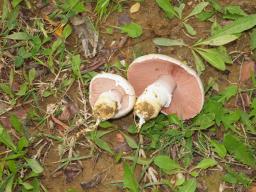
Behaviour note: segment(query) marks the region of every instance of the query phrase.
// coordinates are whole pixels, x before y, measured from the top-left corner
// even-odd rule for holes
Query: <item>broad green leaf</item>
[[[222,116],[222,122],[225,128],[228,129],[228,128],[231,129],[234,127],[234,123],[235,123],[240,119],[241,115],[240,110],[234,110],[236,111],[232,111]]]
[[[50,52],[51,56],[60,46],[63,42],[61,38],[58,38],[58,39],[54,41],[51,47],[51,51],[50,49],[51,53]]]
[[[196,15],[196,18],[200,20],[201,21],[205,21],[211,18],[214,14],[213,10],[212,12],[210,12],[202,11],[200,14]]]
[[[193,127],[196,127],[192,129],[196,130],[203,130],[208,128],[215,124],[214,120],[215,118],[215,117],[214,113],[206,113],[204,114],[205,113],[201,114],[197,117],[195,118],[193,123]]]
[[[170,124],[174,124],[179,126],[182,127],[183,125],[183,121],[175,114],[169,114],[171,115],[167,115],[168,119],[168,121]]]
[[[227,152],[226,148],[225,148],[224,144],[220,143],[217,143],[219,142],[215,140],[211,140],[211,145],[213,148],[212,150],[218,154],[221,158],[224,158],[226,156]]]
[[[80,66],[81,64],[80,55],[78,54],[73,56],[72,55],[71,62],[72,67],[71,65],[71,67],[73,72],[76,77],[77,78],[81,78]]]
[[[13,188],[14,180],[16,173],[15,175],[14,173],[9,176],[11,177],[8,177],[8,179],[4,192],[13,192]]]
[[[230,134],[225,134],[223,142],[227,150],[230,154],[234,156],[234,158],[243,163],[250,166],[255,167],[256,163],[254,154],[250,148],[249,146],[248,146],[240,140],[237,136]]]
[[[218,31],[222,29],[221,25],[218,23],[216,19],[215,19],[211,26],[211,35],[214,36]]]
[[[11,122],[12,127],[14,127],[17,132],[22,135],[24,134],[23,131],[23,126],[19,118],[15,115],[11,115],[10,120],[10,124]]]
[[[20,87],[19,91],[15,94],[18,96],[23,96],[27,93],[28,89],[27,83],[23,83]]]
[[[12,98],[14,97],[12,90],[9,84],[5,83],[0,83],[0,90],[1,90],[6,94]]]
[[[202,12],[204,9],[209,3],[207,2],[202,2],[197,5],[196,6],[189,15],[185,17],[185,20],[188,19],[188,18],[198,14]]]
[[[16,150],[16,147],[7,131],[0,123],[0,143],[2,143],[12,150]]]
[[[72,29],[71,25],[67,24],[64,28],[62,34],[63,38],[65,39],[70,36],[71,32],[72,34]]]
[[[206,159],[201,160],[195,168],[204,169],[208,169],[206,168],[212,167],[216,165],[217,165],[217,161],[213,159],[205,158]]]
[[[183,46],[186,44],[182,41],[184,40],[179,39],[175,39],[163,38],[154,38],[153,40],[154,44],[161,46]]]
[[[193,53],[194,60],[198,74],[200,75],[205,69],[205,67],[204,63],[200,57],[201,56],[199,56],[195,53],[196,52],[192,50],[192,55]]]
[[[229,100],[229,99],[237,94],[238,90],[238,86],[236,85],[232,85],[228,87],[226,89],[220,93],[220,96],[218,100],[217,101],[217,102],[224,103],[224,102]]]
[[[20,182],[21,185],[27,190],[32,190],[33,188],[33,187],[30,183],[26,182]]]
[[[228,53],[228,52],[226,48],[227,47],[222,46],[218,46],[220,47],[217,47],[217,49],[219,53],[222,57],[222,59],[223,59],[225,63],[230,64],[234,63],[233,62],[232,59]]]
[[[141,25],[140,25],[136,23],[132,22],[128,24],[126,24],[120,27],[121,31],[121,33],[127,33],[128,36],[133,38],[137,38],[137,37],[141,36],[143,31]]]
[[[182,19],[182,13],[185,7],[185,4],[183,3],[181,3],[179,7],[174,7],[175,12],[176,12],[179,19]]]
[[[12,34],[5,37],[5,38],[15,40],[27,40],[31,39],[31,36],[25,32],[16,32]]]
[[[102,121],[101,123],[100,121],[99,127],[104,128],[110,128],[114,126],[113,124],[108,121]]]
[[[248,15],[242,10],[240,6],[236,5],[229,5],[224,8],[224,13],[223,18],[226,19],[232,19],[234,20],[239,18],[240,17]]]
[[[193,179],[189,179],[186,181],[185,182],[182,186],[179,187],[179,192],[195,192],[197,187],[197,182],[195,178],[191,178]]]
[[[196,51],[210,64],[214,67],[222,71],[224,71],[226,68],[224,61],[222,57],[218,51],[217,49],[197,49]]]
[[[199,45],[204,45],[219,46],[227,44],[239,38],[240,37],[240,33],[239,35],[227,35],[219,36],[211,38],[206,39],[206,40],[199,43]]]
[[[164,11],[166,15],[169,19],[173,18],[173,16],[178,16],[175,11],[173,6],[172,5],[169,0],[156,0],[156,2],[160,8]]]
[[[251,28],[255,26],[256,24],[256,14],[252,14],[254,15],[245,16],[238,19],[233,22],[232,23],[225,26],[222,29],[218,30],[214,36],[214,37],[226,35],[238,34]]]
[[[27,159],[26,157],[26,161],[28,165],[32,170],[33,172],[37,174],[41,174],[42,173],[44,169],[43,168],[36,159]]]
[[[130,148],[131,147],[133,149],[137,149],[138,147],[137,143],[136,142],[133,138],[128,135],[123,133],[124,136],[126,141]]]
[[[252,50],[256,49],[256,29],[253,29],[253,30],[250,36],[250,42],[251,50]]]
[[[35,68],[33,68],[29,70],[28,78],[30,86],[31,84],[32,86],[32,83],[34,80],[36,76],[36,72]]]
[[[113,154],[113,152],[109,145],[107,144],[109,143],[107,143],[103,140],[99,138],[95,138],[95,140],[94,141],[97,146],[102,149],[110,153],[111,154]]]
[[[245,187],[249,187],[252,182],[252,179],[251,179],[243,173],[241,172],[235,172],[231,170],[228,170],[228,171],[227,175],[226,173],[223,179],[225,180],[223,181],[233,184],[241,184]]]
[[[131,168],[126,162],[124,165],[124,178],[123,183],[124,181],[124,187],[129,189],[130,192],[139,192],[139,185]]]
[[[197,33],[191,25],[186,23],[183,23],[187,32],[191,35],[193,36],[197,34]]]
[[[159,155],[154,158],[154,164],[164,171],[167,172],[169,172],[175,170],[180,169],[180,166],[176,161],[172,160],[169,156],[165,155]]]
[[[17,147],[19,151],[21,151],[25,148],[29,146],[29,142],[25,137],[21,137],[18,143]]]
[[[219,2],[218,0],[208,0],[209,3],[213,6],[214,10],[219,11],[217,12],[222,12],[222,6]]]
[[[22,2],[24,0],[12,0],[12,4],[13,8],[14,8]]]
[[[7,162],[8,168],[12,173],[16,173],[18,168],[17,167],[16,162],[13,160],[8,160]]]

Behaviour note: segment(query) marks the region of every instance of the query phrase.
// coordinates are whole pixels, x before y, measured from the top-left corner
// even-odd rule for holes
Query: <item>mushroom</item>
[[[133,88],[127,80],[120,76],[115,74],[106,73],[102,73],[97,75],[91,80],[89,88],[89,100],[94,116],[100,121],[110,119],[120,118],[128,113],[133,109],[135,102],[135,93]]]
[[[202,83],[199,77],[194,70],[171,57],[159,54],[149,54],[135,59],[129,67],[128,72],[128,80],[134,88],[136,96],[138,96],[134,109],[135,115],[139,117],[141,126],[147,120],[154,118],[158,115],[160,111],[165,114],[177,114],[181,119],[186,120],[196,116],[202,109],[204,101],[204,92]]]

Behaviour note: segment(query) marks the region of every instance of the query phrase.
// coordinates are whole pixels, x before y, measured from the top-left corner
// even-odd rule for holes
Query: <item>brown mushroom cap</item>
[[[131,111],[134,105],[135,101],[135,95],[133,87],[130,84],[127,80],[122,77],[118,75],[107,73],[103,73],[97,75],[91,80],[89,90],[89,101],[91,106],[94,106],[99,96],[104,92],[111,91],[109,90],[117,91],[122,95],[122,99],[120,104],[121,107],[118,111],[114,118],[118,118],[126,114]]]
[[[141,95],[146,87],[151,84],[155,81],[162,75],[170,75],[176,82],[177,86],[173,93],[172,101],[169,107],[164,108],[160,111],[165,114],[177,114],[180,118],[184,120],[189,119],[197,115],[201,110],[203,106],[204,100],[204,94],[202,82],[194,70],[187,66],[183,64],[179,61],[171,57],[159,54],[149,54],[135,59],[129,67],[128,72],[128,80],[134,88],[136,96]]]

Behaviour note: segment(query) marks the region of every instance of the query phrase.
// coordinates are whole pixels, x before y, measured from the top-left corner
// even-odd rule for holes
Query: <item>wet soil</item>
[[[153,37],[168,37],[172,39],[183,39],[186,43],[191,44],[200,38],[208,37],[211,25],[209,22],[201,22],[196,19],[192,18],[189,22],[195,29],[198,33],[195,38],[185,34],[179,20],[176,19],[168,20],[156,4],[154,0],[145,0],[141,5],[141,9],[136,13],[130,15],[129,9],[133,2],[125,3],[124,8],[122,13],[114,13],[110,15],[106,21],[100,25],[100,29],[103,33],[108,26],[118,25],[118,19],[123,15],[128,15],[132,21],[136,22],[142,25],[143,29],[143,36],[137,39],[129,39],[127,43],[123,49],[119,50],[118,54],[113,57],[110,63],[114,63],[117,58],[124,58],[128,64],[133,60],[134,55],[141,55],[151,53],[159,53],[168,55],[174,57],[183,61],[194,68],[193,58],[190,52],[187,48],[177,47],[157,47],[152,42]],[[58,143],[54,143],[48,154],[44,164],[45,170],[41,180],[43,185],[47,188],[49,192],[63,192],[69,189],[74,189],[78,192],[83,191],[79,183],[90,181],[97,174],[102,173],[102,182],[95,187],[89,190],[93,192],[115,192],[123,190],[112,183],[118,183],[123,177],[123,163],[116,163],[113,157],[104,152],[100,153],[98,160],[95,163],[95,159],[82,160],[82,172],[71,182],[66,181],[63,171],[53,173],[58,166],[55,162],[59,161],[58,148]],[[210,78],[214,78],[219,85],[220,91],[229,84],[238,83],[240,67],[244,59],[247,59],[250,55],[248,34],[244,34],[239,40],[232,44],[228,45],[228,51],[238,55],[242,50],[244,54],[236,60],[233,64],[229,66],[226,72],[217,71],[208,65],[202,76],[203,83],[206,85]],[[205,191],[212,192],[217,192],[221,183],[221,177],[225,174],[220,171],[213,171],[204,175],[200,180],[206,186]],[[240,5],[247,13],[256,13],[256,1],[248,0],[222,0],[221,4],[225,5],[232,4]],[[121,119],[112,122],[120,129],[127,129],[129,125],[133,122],[133,116],[131,115]],[[110,45],[112,41],[117,41],[124,35],[117,32],[112,35],[101,33],[106,45]],[[199,1],[194,0],[187,3],[184,15],[190,12]],[[116,144],[114,139],[116,132],[114,132],[103,139],[113,146]],[[51,98],[43,101],[41,106],[45,111],[47,103],[55,103],[59,98]],[[74,98],[78,95],[76,84],[67,93],[70,97]],[[81,156],[88,154],[88,149],[81,147],[78,151]],[[45,127],[42,131],[46,133],[59,134]],[[35,129],[33,132],[40,131]]]

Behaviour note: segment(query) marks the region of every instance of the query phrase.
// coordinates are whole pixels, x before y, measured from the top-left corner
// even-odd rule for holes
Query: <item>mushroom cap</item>
[[[162,75],[171,75],[175,82],[177,86],[173,93],[172,101],[169,107],[162,108],[161,112],[165,114],[177,114],[180,118],[184,120],[189,119],[197,115],[201,110],[203,106],[204,102],[204,92],[202,83],[199,77],[194,70],[182,63],[180,61],[168,56],[159,54],[149,54],[135,59],[129,67],[128,72],[128,80],[135,89],[136,96],[141,95],[146,87],[151,84],[155,81]]]
[[[136,99],[134,90],[130,83],[124,78],[118,75],[109,73],[101,73],[103,74],[98,74],[91,80],[89,88],[89,101],[91,106],[93,107],[99,96],[104,92],[112,90],[115,90],[122,94],[122,98],[120,103],[120,107],[117,112],[113,118],[119,118],[125,115],[131,111],[132,110],[135,103],[135,99]]]

